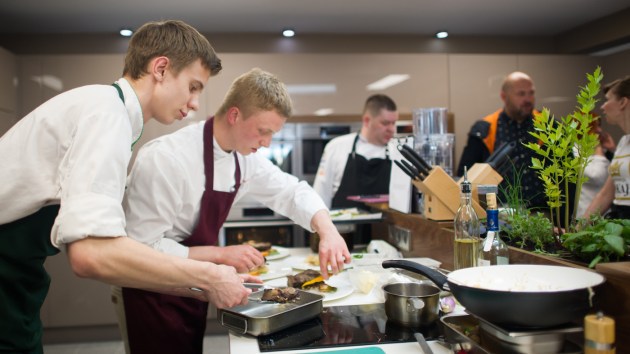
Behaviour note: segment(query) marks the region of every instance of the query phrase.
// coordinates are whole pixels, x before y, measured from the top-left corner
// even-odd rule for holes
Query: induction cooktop
[[[410,328],[404,327],[387,320],[383,304],[375,304],[325,307],[319,317],[301,323],[297,325],[269,335],[258,337],[258,343],[261,352],[302,349],[311,349],[332,347],[409,342],[415,341],[414,332],[421,332],[427,340],[436,339],[440,334],[437,321],[429,326],[422,328]]]

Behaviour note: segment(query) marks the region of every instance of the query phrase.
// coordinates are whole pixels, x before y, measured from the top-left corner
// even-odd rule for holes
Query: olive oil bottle
[[[467,177],[467,171],[465,168],[464,179],[460,186],[461,190],[461,195],[460,206],[455,216],[454,223],[454,232],[455,236],[454,243],[454,270],[477,266],[480,255],[480,234],[479,219],[472,205],[472,186]]]

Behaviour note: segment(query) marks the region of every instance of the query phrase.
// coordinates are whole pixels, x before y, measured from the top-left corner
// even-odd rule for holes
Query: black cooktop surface
[[[435,339],[440,335],[437,322],[425,328],[407,328],[388,321],[384,309],[384,304],[371,304],[367,305],[361,305],[326,307],[319,317],[301,323],[297,325],[269,335],[258,337],[258,343],[261,352],[301,349],[310,349],[331,347],[394,343],[415,341],[414,332],[421,332],[427,340]]]

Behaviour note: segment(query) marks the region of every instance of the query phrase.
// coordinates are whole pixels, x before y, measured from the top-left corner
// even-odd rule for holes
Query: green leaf
[[[619,236],[615,235],[606,235],[605,234],[604,239],[606,242],[618,256],[622,256],[624,255],[626,251],[625,246],[625,242],[623,238]]]

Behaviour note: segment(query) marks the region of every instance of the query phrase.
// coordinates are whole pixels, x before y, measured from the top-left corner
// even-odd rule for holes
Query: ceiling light
[[[442,39],[447,38],[449,34],[448,33],[447,31],[441,31],[437,32],[435,36],[437,37],[435,38]]]
[[[317,116],[325,116],[330,115],[335,112],[334,111],[332,108],[322,108],[317,110],[313,113]]]
[[[124,28],[119,31],[120,35],[124,37],[128,37],[132,36],[133,32],[134,31],[128,28]]]
[[[398,84],[409,79],[411,75],[405,74],[391,74],[381,79],[367,85],[367,90],[372,91],[383,90],[390,87]]]
[[[291,94],[295,95],[296,94],[329,94],[336,93],[336,85],[334,84],[288,84],[287,87],[287,91]]]
[[[288,29],[284,29],[282,33],[284,37],[288,37],[286,38],[293,37],[295,35],[295,31],[293,29],[287,28]]]

